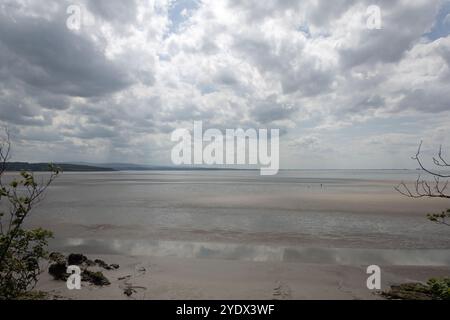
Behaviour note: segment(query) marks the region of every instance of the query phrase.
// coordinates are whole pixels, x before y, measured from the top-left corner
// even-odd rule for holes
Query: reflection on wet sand
[[[65,174],[53,184],[45,200],[30,217],[30,226],[50,229],[60,238],[110,238],[128,240],[135,239],[175,241],[253,244],[257,245],[305,247],[342,247],[384,249],[450,249],[450,235],[447,228],[427,222],[425,215],[429,212],[439,212],[449,206],[445,199],[422,199],[418,201],[401,196],[392,188],[400,181],[414,181],[418,178],[416,170],[350,170],[344,171],[326,170],[322,171],[282,171],[277,177],[261,177],[258,173],[251,171],[150,172],[78,173]]]
[[[80,239],[71,238],[56,241],[52,245],[53,249],[68,252],[78,251],[90,254],[100,253],[107,254],[123,254],[133,256],[154,256],[161,257],[168,256],[203,259],[205,258],[250,261],[275,261],[322,264],[353,265],[367,265],[371,264],[386,265],[421,266],[450,266],[450,251],[434,249],[396,250],[379,249],[317,248],[285,247],[280,247],[261,245],[246,245],[226,243],[189,242],[177,241],[153,241]]]

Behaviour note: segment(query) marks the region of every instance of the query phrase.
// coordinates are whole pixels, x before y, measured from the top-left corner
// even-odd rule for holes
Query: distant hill
[[[184,166],[175,166],[165,165],[167,166],[159,165],[147,165],[127,163],[100,163],[78,162],[74,162],[74,164],[80,165],[95,166],[112,169],[116,171],[184,171],[201,170],[205,171],[214,170],[238,170],[233,168],[226,168],[206,167]]]
[[[6,171],[21,171],[21,170],[37,172],[49,171],[49,163],[38,163],[16,162],[8,162],[6,165]],[[105,172],[112,171],[116,171],[115,169],[95,166],[72,164],[62,163],[60,164],[56,164],[54,165],[60,168],[65,172],[90,172],[107,171]]]
[[[71,163],[55,163],[56,166],[60,167],[62,171],[69,172],[102,172],[125,171],[204,171],[227,170],[254,170],[252,169],[222,168],[212,167],[181,166],[169,166],[145,165],[126,163],[100,163],[76,162]],[[19,171],[24,170],[29,171],[40,172],[49,170],[49,163],[38,163],[16,162],[9,162],[6,166],[6,171]]]
[[[79,165],[83,165],[99,167],[108,168],[112,169],[116,171],[139,171],[156,170],[161,167],[153,166],[143,165],[127,163],[98,163],[76,162],[72,162],[75,164]],[[163,167],[166,168],[170,168],[168,167]]]

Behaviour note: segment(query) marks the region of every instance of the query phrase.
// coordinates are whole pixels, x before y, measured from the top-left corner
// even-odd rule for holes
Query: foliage
[[[38,163],[16,162],[7,162],[5,171],[14,171],[18,172],[23,170],[27,171],[40,172],[48,172],[48,163]],[[102,172],[117,171],[115,169],[96,166],[76,164],[60,163],[59,162],[58,167],[60,168],[65,172]]]
[[[390,290],[381,293],[383,296],[389,299],[406,300],[450,300],[450,278],[433,278],[429,280],[428,279],[427,284],[417,283],[406,283],[398,285],[393,285]]]
[[[442,211],[441,213],[433,214],[428,214],[427,217],[429,220],[438,224],[442,224],[445,225],[450,226],[449,222],[446,220],[450,218],[450,209],[445,210],[447,211]]]
[[[444,278],[434,278],[430,279],[427,283],[430,289],[433,298],[441,300],[450,300],[450,278],[446,277]]]
[[[42,180],[38,182],[33,173],[22,171],[19,177],[5,176],[5,165],[9,157],[10,149],[10,142],[7,130],[7,138],[0,142],[0,267],[0,299],[14,299],[24,295],[35,286],[40,272],[39,259],[46,257],[46,251],[47,241],[52,235],[50,231],[39,229],[28,230],[24,228],[24,222],[34,207],[41,201],[48,186],[52,183],[59,173],[59,169],[53,166],[49,166],[50,175],[46,181]]]

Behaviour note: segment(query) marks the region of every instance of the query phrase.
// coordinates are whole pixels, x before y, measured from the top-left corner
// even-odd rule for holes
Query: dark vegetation
[[[388,299],[409,300],[450,300],[450,278],[436,279],[432,279],[428,280],[427,284],[415,283],[409,283],[391,286],[391,290],[382,294],[384,296]]]
[[[81,281],[90,283],[90,284],[98,286],[105,286],[110,285],[110,281],[105,277],[101,271],[93,271],[88,269],[92,267],[99,267],[108,270],[114,270],[119,268],[119,265],[115,264],[108,264],[102,260],[98,259],[92,261],[82,254],[72,253],[67,258],[60,253],[54,252],[49,255],[49,258],[52,263],[49,268],[49,274],[56,280],[66,281],[70,275],[66,272],[68,266],[79,266],[81,270]]]
[[[44,172],[48,172],[49,168],[48,163],[38,163],[16,162],[9,162],[5,164],[5,171],[14,171],[18,172],[23,171]],[[61,164],[56,164],[62,171],[67,172],[101,172],[116,171],[115,169],[109,168],[86,165],[70,164],[63,163]]]

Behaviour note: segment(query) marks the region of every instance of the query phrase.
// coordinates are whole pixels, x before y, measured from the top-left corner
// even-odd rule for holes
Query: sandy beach
[[[394,183],[403,178],[414,180],[415,172],[358,173],[351,180],[348,173],[326,173],[335,178],[309,177],[308,172],[290,173],[277,178],[263,179],[251,172],[242,172],[70,174],[57,181],[46,200],[30,220],[31,226],[42,226],[54,231],[56,237],[50,243],[50,250],[65,253],[82,253],[90,259],[99,259],[120,265],[119,270],[107,270],[97,267],[88,267],[93,271],[101,271],[112,284],[100,288],[83,281],[81,290],[68,290],[64,281],[52,280],[46,264],[37,288],[61,299],[335,299],[382,299],[377,290],[369,290],[366,285],[368,266],[373,264],[381,267],[381,290],[387,290],[392,285],[408,282],[423,282],[432,277],[448,276],[450,272],[450,237],[446,228],[428,222],[424,215],[429,210],[438,210],[443,206],[441,201],[416,201],[402,197],[393,191]],[[130,296],[123,294],[127,288],[132,290]]]
[[[256,299],[268,300],[289,299],[342,299],[346,300],[363,299],[383,299],[376,291],[368,290],[366,286],[367,275],[365,267],[342,266],[318,264],[267,262],[255,262],[208,259],[193,259],[170,257],[153,257],[99,256],[103,261],[120,264],[119,270],[109,271],[95,268],[91,270],[101,270],[110,281],[112,285],[101,287],[95,286],[82,282],[82,290],[68,290],[64,281],[53,280],[45,271],[36,289],[42,290],[59,299],[81,299],[96,300],[119,299],[149,299],[153,300],[168,299],[191,299],[195,300],[214,299],[241,299],[245,300]],[[388,289],[390,285],[408,282],[424,282],[431,276],[445,276],[449,274],[450,267],[382,266],[382,290]],[[128,297],[123,293],[126,288],[134,289],[133,294]]]

